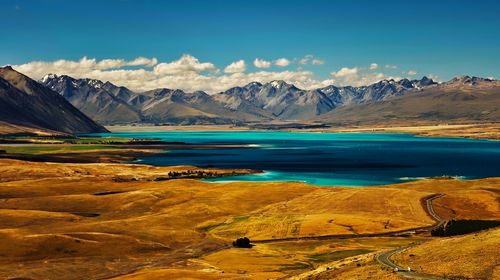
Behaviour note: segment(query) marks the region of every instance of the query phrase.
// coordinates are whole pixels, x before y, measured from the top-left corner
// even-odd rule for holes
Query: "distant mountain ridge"
[[[32,131],[44,131],[50,133],[55,133],[60,132],[69,134],[80,133],[107,132],[105,128],[99,125],[77,109],[58,93],[44,86],[8,66],[0,69],[0,120],[1,126],[8,126],[12,128],[20,127],[19,131],[27,132]]]
[[[303,90],[296,87],[283,81],[274,81],[265,84],[255,83],[251,83],[243,87],[235,87],[216,95],[219,100],[232,108],[238,108],[238,105],[244,100],[249,102],[255,106],[270,112],[277,118],[288,120],[308,120],[331,111],[338,107],[366,103],[378,102],[395,96],[399,96],[413,90],[418,90],[424,87],[435,85],[437,83],[425,77],[421,80],[412,80],[404,79],[399,81],[389,80],[384,80],[368,86],[356,87],[349,86],[343,87],[337,87],[332,85],[322,88],[311,90]]]
[[[253,82],[241,87],[234,87],[222,92],[210,95],[202,91],[188,93],[178,89],[171,89],[161,88],[144,92],[135,92],[108,82],[90,79],[77,79],[64,75],[59,76],[50,74],[41,79],[40,83],[61,94],[76,107],[102,124],[152,123],[189,124],[233,124],[255,122],[284,121],[305,121],[314,120],[321,116],[344,107],[382,102],[396,97],[415,94],[424,90],[439,85],[431,79],[424,77],[419,80],[383,80],[367,86],[355,87],[349,86],[339,87],[332,85],[326,87],[310,90],[304,90],[283,81],[274,81],[267,83]],[[470,78],[472,82],[481,78]]]
[[[336,125],[366,125],[389,124],[431,124],[479,122],[500,122],[500,81],[476,77],[462,76],[440,84],[424,87],[415,94],[406,94],[378,102],[344,106],[314,119],[318,122]]]
[[[77,79],[64,75],[60,76],[54,75],[47,75],[40,82],[44,85],[60,94],[73,105],[96,121],[101,123],[108,124],[118,122],[126,123],[139,122],[142,117],[140,111],[136,110],[134,106],[129,104],[131,97],[134,93],[125,88],[117,87],[110,83],[103,83],[102,81],[91,79]]]

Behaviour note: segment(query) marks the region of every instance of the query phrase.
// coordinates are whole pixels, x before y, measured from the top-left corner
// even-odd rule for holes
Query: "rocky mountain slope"
[[[337,87],[332,85],[327,87],[311,90],[304,90],[283,81],[274,81],[263,84],[254,82],[242,87],[235,87],[219,93],[212,95],[200,91],[189,93],[179,90],[162,88],[140,93],[134,92],[124,87],[120,87],[108,82],[89,79],[75,79],[68,76],[47,75],[39,82],[51,89],[58,92],[79,109],[97,121],[104,124],[135,123],[143,122],[152,123],[193,124],[221,124],[250,123],[275,121],[300,121],[313,120],[318,117],[337,110],[342,107],[380,102],[397,97],[418,92],[425,88],[436,86],[435,82],[425,77],[420,80],[384,80],[368,86],[358,87]]]
[[[248,112],[227,107],[214,97],[200,91],[192,93],[188,93],[181,90],[177,90],[162,88],[140,93],[136,93],[124,87],[120,87],[108,82],[89,79],[77,79],[67,76],[47,75],[40,82],[51,89],[58,92],[76,107],[97,121],[104,124],[120,124],[146,122],[151,123],[198,124],[226,124],[230,123],[264,121],[273,119],[272,114],[257,108],[251,108]]]
[[[103,132],[107,131],[73,106],[64,98],[59,94],[7,66],[0,69],[0,122],[10,125],[10,127],[17,127],[31,128],[35,131],[41,130],[68,133],[82,133]]]
[[[390,98],[376,102],[350,105],[339,108],[316,118],[318,122],[342,125],[355,125],[389,123],[450,123],[473,122],[500,122],[500,81],[474,77],[464,76],[436,85],[424,87],[413,93]]]
[[[252,83],[244,87],[235,87],[216,95],[216,98],[227,106],[234,109],[239,109],[239,105],[245,101],[256,107],[272,113],[276,118],[284,120],[309,120],[343,106],[377,102],[391,98],[395,96],[400,96],[412,91],[416,91],[437,83],[426,77],[425,76],[422,80],[412,80],[404,79],[399,81],[389,80],[384,80],[368,86],[356,87],[337,87],[332,85],[327,87],[313,90],[303,90],[296,87],[283,81],[274,81],[266,84]]]
[[[74,106],[97,122],[110,124],[115,123],[129,123],[141,121],[141,113],[132,105],[128,103],[136,94],[125,88],[116,87],[110,83],[104,83],[98,80],[88,79],[75,79],[65,75],[60,76],[50,75],[45,77],[41,82],[46,86],[59,93]]]

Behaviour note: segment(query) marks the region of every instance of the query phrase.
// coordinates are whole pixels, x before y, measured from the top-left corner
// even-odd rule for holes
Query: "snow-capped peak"
[[[274,88],[280,89],[281,87],[284,83],[283,81],[279,81],[275,80],[270,83],[272,87],[276,87]]]
[[[55,74],[50,74],[52,73],[45,75],[42,79],[41,81],[44,83],[45,83],[49,80],[51,79],[55,79],[59,77]]]
[[[101,88],[103,84],[104,83],[99,80],[92,79],[88,80],[88,84],[93,87],[97,89]]]

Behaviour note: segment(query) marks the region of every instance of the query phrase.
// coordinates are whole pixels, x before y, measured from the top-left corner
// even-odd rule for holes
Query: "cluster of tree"
[[[167,142],[157,139],[148,139],[138,138],[134,138],[127,143],[133,144],[148,145],[158,145],[169,144],[171,143]],[[183,142],[178,142],[181,143]]]
[[[82,141],[77,139],[75,140],[71,139],[73,140],[65,140],[64,142],[68,144],[77,144],[96,145],[100,144],[105,145],[120,145],[127,144],[126,142],[122,142],[118,141],[101,139],[97,140],[88,140]]]
[[[171,178],[199,178],[214,177],[218,175],[216,172],[200,170],[188,170],[186,171],[180,171],[182,172],[175,171],[171,171],[168,173],[168,177]]]
[[[240,248],[252,248],[253,245],[251,243],[249,238],[245,237],[241,238],[239,238],[232,242],[233,247]]]
[[[432,236],[449,236],[466,234],[491,228],[495,227],[500,226],[500,221],[496,220],[451,220],[444,223],[431,231]]]

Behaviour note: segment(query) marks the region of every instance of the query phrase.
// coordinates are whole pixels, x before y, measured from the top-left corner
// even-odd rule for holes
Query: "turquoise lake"
[[[176,149],[151,157],[142,158],[137,162],[159,166],[180,165],[193,165],[201,167],[244,168],[263,170],[262,174],[217,178],[210,181],[236,181],[240,180],[263,181],[302,181],[310,184],[322,186],[366,186],[401,182],[434,176],[457,176],[463,178],[479,178],[500,176],[500,141],[479,140],[456,138],[435,138],[419,137],[409,134],[363,133],[320,133],[292,132],[236,131],[234,132],[146,132],[97,134],[103,136],[159,139],[170,142],[182,142],[192,144],[236,144],[245,146],[236,148],[186,149]]]

